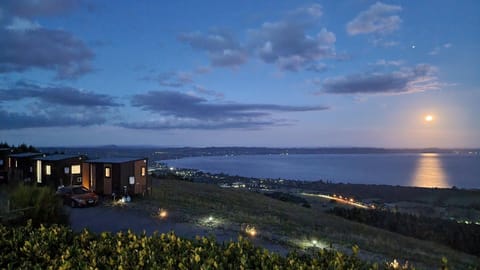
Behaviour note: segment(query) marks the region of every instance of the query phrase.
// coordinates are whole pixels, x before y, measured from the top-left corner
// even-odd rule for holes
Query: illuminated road
[[[348,204],[356,207],[365,209],[369,209],[371,207],[366,206],[363,204],[356,202],[352,199],[345,198],[341,196],[332,196],[320,194],[302,193],[300,194],[307,196],[312,196],[319,197],[330,200],[334,200],[338,202]]]

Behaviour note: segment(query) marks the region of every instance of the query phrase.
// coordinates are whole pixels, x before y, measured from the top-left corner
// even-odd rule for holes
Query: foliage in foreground
[[[39,226],[41,224],[68,224],[68,217],[65,213],[60,199],[56,196],[54,191],[50,188],[25,185],[18,185],[9,197],[10,201],[10,212],[7,216],[1,223],[13,225],[25,225],[29,219],[35,226]]]
[[[198,238],[194,240],[186,240],[178,237],[173,233],[148,236],[144,234],[139,235],[129,232],[93,234],[86,230],[80,233],[74,233],[68,228],[56,225],[49,227],[41,226],[35,229],[30,223],[26,226],[14,228],[0,225],[0,269],[110,269],[114,268],[123,269],[413,269],[408,267],[402,267],[394,268],[393,264],[379,266],[360,260],[357,256],[358,248],[354,247],[354,255],[347,255],[334,251],[322,250],[312,255],[300,255],[293,253],[283,257],[261,248],[254,247],[248,240],[241,238],[236,242],[230,242],[219,245],[214,239],[204,238]]]

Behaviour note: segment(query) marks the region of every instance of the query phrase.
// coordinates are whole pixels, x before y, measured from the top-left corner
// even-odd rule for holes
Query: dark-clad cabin
[[[78,185],[82,184],[82,164],[86,157],[79,155],[73,155],[55,154],[35,158],[35,180],[38,185],[46,185],[54,187],[72,185]]]
[[[142,195],[149,194],[151,190],[151,183],[148,178],[147,168],[148,162],[148,158],[123,158],[117,157],[115,158],[105,158],[85,161],[82,166],[83,174],[83,186],[84,186],[93,190],[99,194],[110,195],[113,193],[120,195],[124,195],[124,188],[126,187],[129,195]]]
[[[9,148],[0,148],[0,184],[3,183],[8,183],[8,158],[11,152],[11,149]]]
[[[30,152],[26,153],[10,154],[8,158],[7,164],[8,168],[8,179],[11,181],[22,181],[26,183],[32,182],[34,180],[35,172],[34,168],[35,164],[34,158],[42,156],[42,153],[33,153]]]

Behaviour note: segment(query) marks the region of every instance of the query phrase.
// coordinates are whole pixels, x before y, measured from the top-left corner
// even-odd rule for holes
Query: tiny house
[[[82,163],[87,157],[80,155],[73,155],[55,154],[53,155],[48,155],[34,158],[35,164],[35,180],[38,185],[47,185],[55,187],[66,185],[82,185]]]
[[[151,183],[149,180],[147,170],[148,162],[148,158],[132,158],[117,157],[113,158],[104,158],[85,161],[82,165],[82,180],[83,178],[82,185],[93,190],[98,194],[109,195],[116,194],[122,196],[125,190],[131,195],[139,195],[149,194],[151,191]]]
[[[35,162],[34,158],[42,156],[42,153],[34,153],[28,152],[26,153],[10,154],[7,161],[8,173],[8,179],[14,181],[22,181],[26,183],[32,182],[34,178],[35,174],[34,165],[35,167]]]
[[[3,183],[7,183],[8,181],[8,161],[11,150],[10,148],[0,148],[0,184]]]

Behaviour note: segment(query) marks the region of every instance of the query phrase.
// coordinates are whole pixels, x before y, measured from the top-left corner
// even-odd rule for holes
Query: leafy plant
[[[47,187],[40,187],[24,185],[18,185],[9,197],[10,203],[10,214],[11,218],[3,222],[5,223],[14,225],[25,224],[30,219],[35,227],[41,224],[68,224],[68,218],[63,209],[61,200],[56,196],[53,190]]]
[[[99,235],[93,234],[86,230],[76,234],[66,227],[55,225],[48,227],[42,225],[38,228],[33,227],[31,222],[25,226],[17,227],[7,227],[0,225],[0,269],[110,269],[114,268],[123,269],[361,269],[414,269],[408,266],[397,268],[388,263],[380,265],[362,261],[357,255],[359,247],[354,247],[354,255],[346,255],[336,251],[323,249],[311,254],[304,254],[292,253],[285,257],[254,246],[246,239],[239,237],[238,241],[219,244],[212,238],[198,237],[194,240],[188,240],[177,237],[174,233],[148,235],[144,234],[137,235],[130,231],[113,234],[104,232]]]

